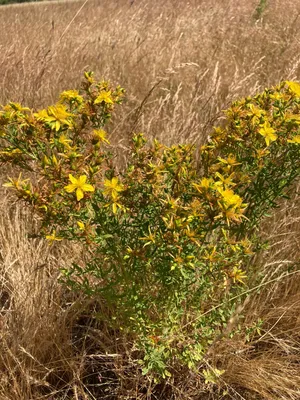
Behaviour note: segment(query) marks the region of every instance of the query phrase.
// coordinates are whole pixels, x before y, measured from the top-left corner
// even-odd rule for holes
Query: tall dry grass
[[[215,0],[210,2],[203,0],[116,0],[47,2],[0,7],[0,102],[19,101],[28,106],[38,108],[55,102],[60,90],[78,87],[84,70],[94,70],[96,75],[120,84],[127,89],[127,99],[109,128],[115,145],[120,151],[120,163],[126,160],[127,141],[132,132],[142,131],[167,143],[182,141],[204,142],[213,124],[222,120],[221,110],[227,107],[233,99],[253,94],[284,79],[300,79],[300,1],[289,0],[269,2],[260,20],[253,17],[259,0]],[[263,234],[270,242],[270,250],[256,261],[257,274],[264,277],[260,293],[251,292],[246,303],[238,308],[245,319],[235,315],[231,324],[231,329],[253,325],[260,317],[264,322],[260,334],[253,334],[246,340],[243,334],[222,338],[213,345],[204,361],[203,368],[214,366],[226,370],[219,387],[205,384],[201,372],[176,371],[165,385],[157,385],[141,375],[136,363],[136,355],[129,338],[118,332],[109,331],[103,322],[92,317],[94,311],[100,315],[108,311],[82,297],[68,293],[58,284],[59,268],[77,257],[81,257],[80,248],[48,247],[42,240],[29,238],[28,234],[36,229],[38,221],[2,191],[0,222],[0,400],[52,399],[241,399],[296,400],[300,398],[300,329],[299,262],[300,236],[299,187],[294,186],[292,200],[282,203],[276,215],[264,221]],[[9,172],[3,169],[2,181]]]

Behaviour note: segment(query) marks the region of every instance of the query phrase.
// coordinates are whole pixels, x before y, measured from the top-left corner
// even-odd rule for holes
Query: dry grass
[[[165,142],[192,141],[199,143],[204,141],[212,125],[219,120],[222,111],[233,99],[255,93],[283,79],[300,79],[300,3],[293,0],[272,0],[259,20],[253,18],[259,0],[213,0],[167,0],[163,1],[135,0],[90,0],[84,1],[49,2],[1,7],[0,66],[0,102],[19,101],[29,106],[39,108],[55,101],[60,90],[78,87],[84,69],[93,70],[99,78],[104,77],[127,88],[127,99],[110,128],[113,140],[125,160],[127,139],[133,131],[142,131]],[[38,239],[29,239],[26,234],[35,228],[38,222],[18,204],[2,193],[0,223],[0,400],[71,399],[239,399],[296,400],[300,398],[300,318],[299,274],[285,275],[299,260],[300,236],[298,187],[292,200],[284,203],[274,217],[265,222],[264,231],[271,244],[269,252],[256,261],[258,275],[264,275],[265,284],[259,294],[251,293],[242,313],[245,319],[234,318],[232,329],[238,325],[249,326],[260,318],[264,320],[262,335],[252,335],[247,342],[242,335],[216,342],[207,356],[204,366],[217,366],[226,370],[219,388],[205,385],[201,373],[179,371],[164,385],[157,385],[141,376],[129,338],[108,330],[104,323],[93,319],[90,311],[105,312],[100,306],[66,292],[58,283],[58,267],[80,255],[80,249],[50,248]]]

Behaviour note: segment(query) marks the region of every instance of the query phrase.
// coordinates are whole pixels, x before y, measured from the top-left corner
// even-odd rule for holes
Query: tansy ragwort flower
[[[266,141],[267,146],[269,146],[271,142],[276,141],[278,136],[277,135],[275,132],[275,130],[271,127],[269,122],[267,120],[263,125],[261,129],[259,129],[259,133],[265,138],[265,143]]]
[[[84,192],[92,192],[95,190],[93,186],[89,184],[86,183],[87,177],[88,176],[83,175],[81,176],[77,179],[70,174],[69,175],[69,179],[72,183],[68,185],[63,188],[69,193],[76,191],[76,195],[77,201],[80,201],[84,196]]]

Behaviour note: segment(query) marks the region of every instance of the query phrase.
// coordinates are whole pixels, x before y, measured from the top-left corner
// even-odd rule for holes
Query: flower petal
[[[63,188],[69,193],[71,193],[75,191],[77,187],[77,185],[73,183],[72,183],[68,185]]]
[[[91,192],[95,191],[95,190],[93,186],[89,184],[85,184],[81,186],[82,191],[87,192]]]
[[[77,179],[75,177],[74,178],[72,174],[69,174],[69,180],[74,184],[78,183],[77,182]]]
[[[81,188],[77,188],[76,193],[77,201],[79,201],[84,197],[84,193],[82,189]]]
[[[117,186],[118,182],[118,178],[117,177],[113,177],[111,181],[111,187],[115,188]]]
[[[78,185],[81,187],[84,185],[87,179],[87,176],[83,175],[79,177],[78,181]]]

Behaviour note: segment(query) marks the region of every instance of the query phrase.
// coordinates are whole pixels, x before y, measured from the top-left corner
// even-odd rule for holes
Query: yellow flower
[[[261,110],[260,108],[256,107],[252,104],[250,104],[249,107],[251,111],[246,115],[251,116],[252,120],[253,125],[254,124],[260,121],[260,118],[265,115],[265,111]]]
[[[289,88],[296,96],[300,97],[300,84],[297,82],[289,81],[285,82],[287,83]]]
[[[54,241],[62,241],[63,239],[57,236],[56,237],[56,232],[55,229],[51,235],[46,235],[46,239],[51,243],[49,243],[50,245],[53,244]]]
[[[292,138],[294,139],[288,140],[287,141],[288,143],[299,144],[300,144],[300,135],[297,135]]]
[[[258,160],[259,160],[264,157],[270,154],[270,151],[265,148],[266,149],[258,149],[257,148],[256,153]]]
[[[288,122],[291,121],[294,123],[298,124],[299,126],[300,122],[300,116],[299,114],[287,113],[286,112],[285,117]]]
[[[123,185],[119,183],[119,181],[117,177],[114,177],[110,180],[106,179],[104,182],[104,185],[106,189],[103,191],[104,195],[110,195],[116,201],[119,195],[119,192],[122,192],[124,189]]]
[[[277,100],[281,100],[283,97],[284,96],[280,93],[276,92],[273,93],[275,94],[271,94],[270,97],[272,99]]]
[[[149,235],[144,237],[141,237],[138,239],[146,241],[146,243],[144,244],[144,248],[145,247],[152,244],[152,243],[155,244],[155,236],[152,234],[150,226],[148,229],[149,233]]]
[[[122,210],[126,210],[125,209],[121,204],[117,202],[117,199],[113,201],[112,206],[112,210],[114,214],[116,214],[118,209],[118,208]]]
[[[215,217],[216,219],[220,218],[225,217],[228,225],[229,225],[231,220],[233,221],[240,222],[242,218],[247,218],[243,214],[247,205],[247,204],[242,203],[242,198],[234,193],[231,189],[222,190],[221,188],[218,188],[219,193],[221,194],[222,198],[221,203],[219,200],[218,203],[222,211],[219,215]]]
[[[39,120],[41,120],[49,123],[51,129],[55,129],[58,132],[62,125],[65,125],[70,126],[71,124],[69,117],[73,116],[73,114],[69,113],[64,105],[60,104],[56,104],[58,105],[50,106],[47,110],[43,110],[33,115]]]
[[[71,140],[67,138],[63,133],[59,138],[58,142],[67,148],[70,149],[70,145],[68,144],[72,141]]]
[[[197,191],[201,193],[201,192],[206,191],[211,187],[213,186],[214,182],[215,181],[211,178],[204,178],[206,177],[202,178],[199,184],[193,183],[193,185],[197,190]]]
[[[95,130],[93,131],[94,137],[96,140],[101,142],[105,142],[109,144],[110,143],[106,136],[108,134],[102,129],[98,129],[100,130]]]
[[[204,178],[203,178],[200,183],[200,187],[205,188],[203,189],[208,189],[211,183],[213,183],[213,180],[212,179]]]
[[[215,186],[225,186],[223,187],[230,186],[236,186],[236,185],[232,180],[235,175],[234,173],[231,173],[230,176],[224,177],[226,176],[224,176],[218,172],[217,171],[215,175],[221,180],[215,183]]]
[[[267,146],[269,146],[271,142],[276,141],[278,136],[276,134],[274,129],[272,128],[271,127],[269,122],[267,121],[266,121],[261,129],[259,129],[259,133],[265,138],[265,143],[266,141]]]
[[[20,103],[15,102],[10,102],[9,104],[3,107],[5,109],[3,110],[9,111],[13,110],[19,112],[25,111],[29,111],[31,110],[27,107],[23,107]]]
[[[233,278],[234,283],[239,282],[243,284],[245,284],[244,279],[248,277],[247,276],[244,271],[240,269],[239,269],[236,265],[230,273],[231,278]]]
[[[185,231],[186,236],[194,243],[199,247],[201,246],[198,240],[197,241],[197,237],[200,238],[195,231],[192,230],[191,231],[189,226],[188,225]]]
[[[83,231],[85,230],[85,224],[81,221],[77,221],[77,224],[80,230]]]
[[[0,151],[0,155],[5,156],[6,156],[7,160],[9,157],[12,158],[15,156],[17,156],[23,153],[22,152],[20,149],[12,149],[14,150],[10,150],[8,151],[6,150]]]
[[[94,103],[94,104],[98,104],[103,102],[107,104],[113,104],[113,101],[111,95],[111,91],[102,91],[95,100]]]
[[[69,179],[72,183],[68,185],[63,188],[69,193],[76,191],[76,192],[77,201],[80,201],[84,196],[84,192],[92,192],[95,190],[93,186],[89,184],[86,183],[87,177],[88,176],[83,175],[81,176],[77,179],[70,174],[69,175]]]
[[[234,193],[233,190],[229,189],[224,190],[220,189],[219,188],[218,192],[222,195],[223,199],[222,199],[226,206],[228,207],[233,206],[234,208],[236,207],[240,207],[242,204],[242,198]]]
[[[22,188],[28,185],[28,183],[29,179],[21,180],[22,173],[20,173],[18,178],[14,180],[15,179],[9,178],[9,182],[4,183],[2,186],[5,187],[13,187],[19,190],[24,189]]]
[[[166,196],[166,200],[161,200],[162,203],[167,205],[170,209],[176,210],[178,207],[178,202],[181,200],[178,198],[175,199],[168,195]]]
[[[223,211],[223,216],[222,214],[216,217],[216,219],[221,217],[224,216],[226,220],[228,226],[230,226],[230,221],[241,222],[242,218],[247,219],[243,214],[245,210],[244,208],[240,209],[231,208]]]
[[[226,159],[219,157],[218,158],[219,161],[223,164],[225,164],[231,167],[232,166],[240,165],[242,163],[239,163],[236,159],[236,157],[232,154],[230,154]]]
[[[210,252],[206,250],[205,251],[205,256],[202,257],[210,262],[208,263],[213,263],[217,261],[218,255],[217,253],[216,255],[216,246],[213,246],[211,250],[211,252]]]
[[[80,95],[79,94],[77,90],[69,90],[67,91],[63,91],[60,95],[60,99],[62,100],[75,101],[79,104],[82,104],[83,102],[83,97]]]

